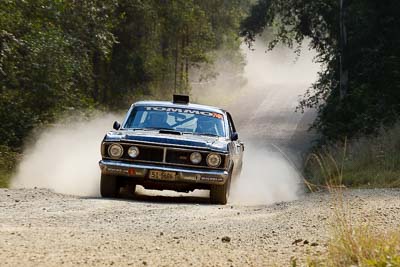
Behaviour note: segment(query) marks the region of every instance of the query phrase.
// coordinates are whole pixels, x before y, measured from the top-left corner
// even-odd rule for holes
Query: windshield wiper
[[[133,128],[130,130],[136,130],[151,131],[165,130],[169,130],[174,131],[174,130],[170,128],[156,127],[146,127],[144,128]]]
[[[198,133],[184,132],[184,134],[189,134],[196,135],[207,136],[216,137],[220,137],[220,136],[216,134],[206,133]]]

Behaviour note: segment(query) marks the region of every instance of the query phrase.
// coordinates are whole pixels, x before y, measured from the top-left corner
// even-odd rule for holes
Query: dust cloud
[[[61,122],[53,126],[43,130],[42,134],[38,135],[34,144],[28,145],[24,153],[24,157],[18,167],[16,172],[11,181],[11,188],[46,188],[58,193],[80,196],[93,197],[100,196],[100,170],[97,162],[101,159],[100,150],[100,144],[102,139],[107,131],[111,130],[113,121],[117,120],[121,121],[122,115],[106,114],[101,113],[88,120],[77,116],[73,118],[67,118]],[[142,186],[138,186],[136,191],[139,195],[178,197],[188,195],[192,197],[209,197],[208,192],[203,190],[196,190],[189,194],[181,193],[170,191],[145,190]]]
[[[268,52],[266,46],[262,41],[257,40],[251,50],[242,44],[242,50],[245,54],[247,63],[244,70],[244,74],[247,80],[246,90],[251,90],[259,87],[263,87],[267,90],[273,85],[293,85],[300,91],[295,91],[301,94],[305,93],[306,89],[317,79],[317,73],[321,70],[321,66],[313,61],[313,60],[316,55],[315,51],[308,49],[308,45],[306,41],[302,44],[300,55],[296,55],[293,50],[286,47],[279,46]],[[280,88],[275,89],[280,90]]]
[[[281,202],[291,201],[297,199],[301,194],[301,182],[302,180],[300,172],[291,164],[290,159],[286,158],[278,151],[272,151],[264,148],[260,148],[251,143],[246,149],[244,156],[244,163],[242,172],[239,178],[232,182],[229,202],[232,204],[247,205],[266,205]]]
[[[293,166],[288,158],[281,153],[283,150],[276,149],[285,144],[275,142],[277,137],[285,142],[291,138],[302,118],[301,114],[295,114],[294,110],[298,102],[298,96],[302,94],[315,79],[319,67],[312,62],[313,53],[304,50],[302,56],[296,61],[292,50],[281,48],[265,54],[265,48],[260,42],[256,42],[255,51],[251,51],[243,46],[247,61],[244,74],[239,83],[232,82],[232,76],[225,82],[226,76],[220,75],[215,84],[219,87],[211,89],[218,95],[218,104],[232,112],[237,123],[237,127],[246,146],[242,176],[232,183],[230,203],[244,205],[271,204],[277,202],[294,200],[299,196],[301,180],[300,175]],[[98,165],[100,158],[100,143],[105,133],[110,130],[113,120],[120,120],[121,116],[110,114],[101,114],[88,121],[75,119],[75,122],[59,123],[45,130],[38,137],[36,142],[27,148],[11,184],[12,188],[47,188],[59,193],[83,196],[99,196],[100,171]],[[144,190],[139,186],[139,194],[178,196],[187,194]],[[189,196],[208,197],[208,191],[196,191]],[[201,98],[204,88],[196,89],[192,92]]]
[[[278,47],[266,53],[267,48],[262,41],[256,40],[252,50],[243,45],[242,50],[245,55],[246,61],[243,77],[246,82],[241,88],[233,88],[228,77],[221,75],[216,83],[219,91],[225,93],[227,102],[219,104],[232,113],[237,125],[241,141],[245,142],[245,147],[243,169],[240,178],[232,182],[230,200],[230,204],[249,205],[263,205],[294,200],[300,197],[303,191],[301,172],[297,163],[301,161],[301,154],[305,152],[310,145],[310,140],[307,134],[308,125],[315,117],[314,111],[309,111],[304,114],[294,112],[301,98],[317,77],[317,73],[321,70],[321,66],[313,62],[315,52],[309,50],[305,42],[298,58],[292,49],[284,47]],[[297,139],[300,145],[294,146],[292,141]]]
[[[59,123],[45,130],[39,135],[35,144],[27,148],[15,175],[12,179],[11,188],[47,188],[59,193],[83,196],[99,196],[99,184],[100,170],[97,162],[101,159],[100,150],[100,143],[106,132],[112,128],[112,122],[120,117],[109,114],[101,114],[88,121],[76,118],[74,122]]]

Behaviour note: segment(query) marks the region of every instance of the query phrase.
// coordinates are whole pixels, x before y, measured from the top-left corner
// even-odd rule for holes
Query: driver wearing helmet
[[[198,116],[197,121],[197,127],[195,132],[199,134],[203,134],[218,135],[217,131],[215,127],[215,123],[212,118],[205,116]]]
[[[166,128],[168,129],[172,127],[167,123],[167,113],[165,112],[161,112],[155,111],[150,113],[149,113],[145,122],[145,127],[148,128]]]

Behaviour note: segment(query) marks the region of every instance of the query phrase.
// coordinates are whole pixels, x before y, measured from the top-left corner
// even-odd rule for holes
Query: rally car
[[[107,133],[102,141],[101,148],[102,159],[99,163],[101,171],[100,190],[102,197],[118,197],[123,187],[135,191],[136,185],[140,185],[147,189],[166,190],[172,190],[180,192],[188,192],[197,189],[203,189],[210,190],[210,202],[216,204],[226,204],[228,199],[231,181],[241,174],[244,145],[240,140],[231,115],[224,110],[217,108],[203,105],[191,104],[188,96],[174,95],[173,102],[157,101],[143,101],[132,104],[122,124],[116,121],[113,126],[114,130]]]

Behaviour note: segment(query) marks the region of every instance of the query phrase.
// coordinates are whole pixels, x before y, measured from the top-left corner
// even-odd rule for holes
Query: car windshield
[[[214,136],[219,136],[221,137],[225,136],[224,123],[224,117],[221,113],[198,110],[193,109],[150,106],[142,106],[134,108],[127,119],[123,128],[137,130],[141,129],[146,130],[167,130],[190,134]]]

